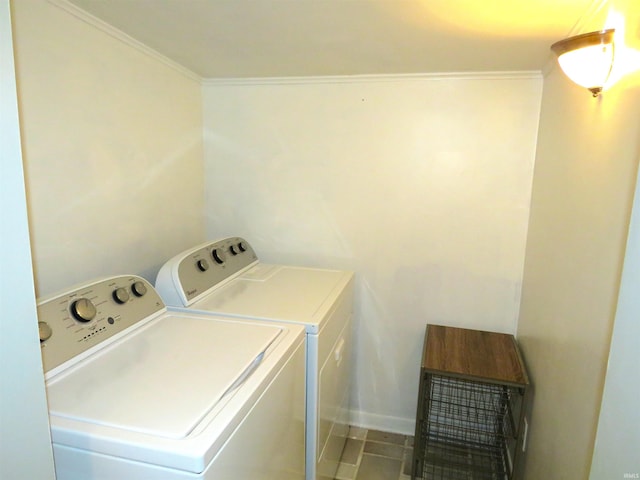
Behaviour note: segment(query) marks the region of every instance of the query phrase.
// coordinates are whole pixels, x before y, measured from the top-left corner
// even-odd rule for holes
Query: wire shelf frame
[[[516,431],[513,408],[519,408],[521,393],[519,389],[505,385],[485,383],[444,376],[428,374],[424,380],[428,382],[427,389],[427,400],[423,405],[423,425],[420,432],[420,443],[424,448],[422,452],[417,452],[422,458],[421,479],[426,480],[459,480],[508,480],[511,476],[511,467],[508,447],[515,441]]]

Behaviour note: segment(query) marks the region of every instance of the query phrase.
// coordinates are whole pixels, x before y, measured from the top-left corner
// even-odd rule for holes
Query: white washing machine
[[[350,381],[352,346],[353,272],[266,264],[260,263],[251,245],[243,238],[233,237],[197,246],[172,258],[160,269],[156,281],[156,288],[167,305],[185,311],[258,319],[304,325],[306,331],[307,351],[306,480],[322,480],[334,478],[347,434],[349,421]]]
[[[130,275],[105,278],[72,289],[39,302],[38,314],[57,480],[178,480],[304,479],[305,353],[303,328],[297,325],[168,311],[152,285],[140,277]]]

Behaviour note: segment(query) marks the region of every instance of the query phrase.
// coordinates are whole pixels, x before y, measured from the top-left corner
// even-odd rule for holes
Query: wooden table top
[[[437,374],[447,374],[469,379],[505,383],[524,386],[529,384],[528,376],[524,367],[517,344],[513,335],[436,325],[428,325],[422,360],[422,367],[430,373]]]

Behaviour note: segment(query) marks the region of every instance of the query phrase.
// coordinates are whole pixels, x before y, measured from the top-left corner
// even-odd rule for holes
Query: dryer
[[[200,245],[179,254],[165,263],[159,272],[156,281],[156,288],[169,308],[184,311],[264,320],[305,326],[306,337],[306,480],[334,479],[347,434],[349,421],[350,381],[352,346],[353,272],[261,263],[251,245],[241,237],[230,237]]]
[[[283,479],[300,480],[304,479],[305,360],[304,329],[297,325],[169,311],[152,285],[141,277],[126,275],[101,279],[76,287],[38,302],[39,326],[57,480],[196,480]]]

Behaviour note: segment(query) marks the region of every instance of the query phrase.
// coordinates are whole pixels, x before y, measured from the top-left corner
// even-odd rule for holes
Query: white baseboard
[[[414,435],[415,431],[415,418],[410,418],[394,417],[364,412],[357,410],[350,410],[350,421],[351,425],[364,428],[408,435]]]

